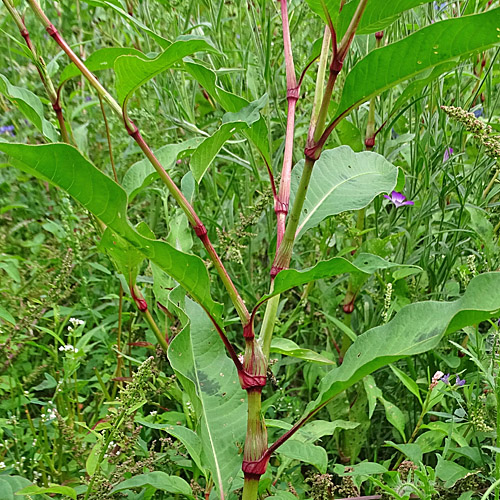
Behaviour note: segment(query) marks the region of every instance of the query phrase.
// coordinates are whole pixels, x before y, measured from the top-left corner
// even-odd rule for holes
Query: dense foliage
[[[235,0],[93,0],[69,2],[2,0],[0,7],[0,379],[0,500],[57,498],[142,500],[153,498],[321,500],[347,498],[498,499],[500,495],[500,248],[500,137],[500,8],[498,0],[435,2],[412,0]]]

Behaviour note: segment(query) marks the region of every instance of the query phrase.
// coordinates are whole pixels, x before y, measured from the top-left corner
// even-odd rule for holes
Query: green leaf
[[[380,464],[371,462],[362,462],[362,463],[352,466],[352,470],[345,472],[345,465],[337,464],[333,470],[340,476],[357,476],[364,475],[383,474],[389,471],[388,469]]]
[[[426,27],[399,41],[372,51],[367,56],[357,63],[347,75],[341,99],[336,114],[336,118],[387,89],[441,63],[485,49],[500,42],[499,25],[500,10],[496,8],[480,14],[441,21]]]
[[[444,488],[450,488],[459,480],[470,474],[470,470],[454,462],[449,461],[444,459],[440,456],[438,456],[438,463],[436,467],[436,476],[444,482]]]
[[[200,470],[204,473],[204,467],[201,460],[202,444],[199,436],[192,430],[182,426],[166,424],[154,424],[141,419],[135,421],[141,425],[156,429],[163,430],[177,439],[184,445],[187,451]]]
[[[191,170],[196,181],[199,183],[207,170],[222,147],[236,132],[240,132],[250,127],[261,118],[259,111],[267,104],[268,98],[266,93],[261,99],[252,102],[237,112],[233,112],[226,113],[223,117],[221,126],[212,136],[205,139],[198,147],[192,156],[190,163]]]
[[[44,118],[44,111],[43,106],[39,98],[32,92],[24,88],[12,85],[4,75],[0,74],[0,93],[2,94],[19,109],[28,120],[35,125],[39,132],[43,134],[49,141],[54,142],[58,140],[58,133],[52,124]]]
[[[97,469],[99,465],[99,457],[103,447],[103,442],[102,437],[99,437],[97,441],[94,445],[90,453],[87,458],[86,463],[86,471],[89,476],[93,476]]]
[[[306,0],[307,3],[311,10],[319,16],[328,24],[328,17],[332,21],[335,26],[336,21],[339,16],[341,5],[341,0]]]
[[[7,309],[0,305],[0,318],[12,324],[12,325],[16,325],[16,322],[14,318]]]
[[[192,62],[185,62],[184,68],[210,95],[213,99],[219,103],[225,111],[235,113],[248,106],[250,102],[245,99],[232,93],[227,91],[220,86],[216,84],[217,77],[214,71],[198,63]],[[262,117],[248,129],[241,132],[251,140],[262,156],[267,165],[271,165],[271,159],[269,141],[269,134],[267,126]]]
[[[215,303],[210,296],[210,282],[207,270],[202,260],[198,257],[181,252],[165,242],[144,237],[130,225],[127,219],[127,195],[121,187],[95,167],[74,148],[66,144],[32,145],[0,143],[0,150],[10,155],[13,164],[21,169],[46,180],[63,189],[126,241],[152,261],[184,287],[193,298],[201,304],[205,309],[216,317],[220,317],[221,311],[220,304]]]
[[[406,419],[402,411],[394,404],[388,401],[385,398],[381,397],[379,398],[382,403],[384,407],[387,420],[396,428],[401,435],[403,440],[406,441],[405,430]]]
[[[321,261],[313,267],[303,270],[288,269],[282,271],[276,276],[272,292],[262,297],[257,304],[257,307],[270,298],[274,296],[282,293],[290,289],[316,280],[330,277],[335,275],[347,273],[354,273],[360,275],[367,275],[372,274],[379,270],[388,268],[404,266],[405,265],[389,262],[379,256],[365,253],[361,253],[352,263],[341,257],[335,257],[327,261]],[[414,266],[416,269],[421,270],[418,266]]]
[[[300,348],[295,342],[285,338],[273,338],[270,350],[271,353],[277,353],[313,362],[324,364],[335,364],[334,362],[309,349]]]
[[[231,360],[226,356],[223,344],[210,321],[199,306],[186,297],[184,310],[176,305],[183,301],[179,294],[183,290],[177,289],[170,293],[170,306],[178,312],[184,328],[175,337],[169,346],[168,357],[179,380],[191,401],[196,419],[196,432],[200,437],[202,445],[201,463],[211,472],[216,487],[220,495],[229,493],[231,484],[241,467],[242,458],[239,454],[239,447],[244,443],[246,426],[246,395],[240,386],[236,369]]]
[[[85,65],[90,71],[94,72],[106,69],[112,69],[117,58],[124,55],[132,55],[142,57],[144,57],[144,54],[138,50],[133,48],[111,47],[107,47],[95,51],[84,61]],[[81,72],[74,63],[72,63],[65,67],[60,76],[60,84],[61,84],[74,77],[80,76]]]
[[[324,376],[320,384],[320,393],[316,401],[309,404],[306,411],[308,413],[323,406],[335,396],[379,368],[404,357],[425,352],[436,347],[443,335],[496,316],[500,309],[500,273],[494,272],[480,275],[472,279],[464,295],[454,302],[424,302],[411,304],[403,307],[389,323],[374,328],[359,336],[348,350],[340,367],[333,369]]]
[[[71,499],[76,500],[77,496],[76,491],[72,488],[67,486],[53,485],[46,487],[41,487],[34,485],[26,487],[21,490],[16,492],[16,496],[19,495],[33,495],[51,493],[62,495],[66,497],[70,497]]]
[[[0,478],[0,490],[5,496],[1,500],[14,500],[14,494],[23,488],[32,485],[32,482],[25,478],[17,475],[11,476],[2,475]]]
[[[133,25],[143,31],[147,33],[150,37],[156,41],[161,48],[165,49],[172,44],[170,41],[162,37],[145,25],[135,16],[131,16],[124,10],[120,6],[108,1],[98,0],[90,0],[86,3],[88,3],[95,6],[99,6],[105,8],[109,8],[113,10],[119,14],[123,19],[127,23]]]
[[[290,439],[283,444],[278,450],[279,454],[291,459],[301,461],[312,465],[318,469],[321,474],[326,473],[328,458],[326,450],[323,448],[306,442],[302,442],[294,439]]]
[[[411,393],[415,395],[421,404],[423,404],[417,383],[401,370],[395,366],[391,364],[390,367],[391,369],[399,379]]]
[[[334,149],[324,151],[315,164],[301,215],[297,233],[299,239],[307,230],[318,225],[326,217],[350,210],[356,210],[366,207],[378,194],[391,192],[395,186],[397,181],[398,170],[382,156],[373,152],[364,152],[356,153],[348,146],[341,146]],[[303,160],[292,169],[291,199],[293,198],[298,187],[303,167]]]
[[[128,193],[129,202],[133,200],[137,194],[154,182],[159,176],[157,172],[148,159],[144,159],[135,163],[128,169],[123,178],[122,187]],[[171,144],[166,145],[158,149],[154,154],[167,171],[175,167],[176,161],[184,152],[195,149],[204,139],[200,137],[195,137],[187,140],[181,143]]]
[[[416,464],[422,462],[423,453],[419,445],[415,443],[401,444],[397,444],[391,441],[386,441],[386,444],[391,446],[395,448],[406,456],[410,460]]]
[[[177,476],[168,475],[167,473],[159,471],[155,471],[144,474],[141,474],[121,482],[112,489],[110,493],[113,493],[127,489],[136,488],[142,488],[146,486],[151,486],[157,490],[175,494],[180,494],[192,498],[192,491],[188,483],[183,479]]]
[[[390,24],[398,18],[399,14],[410,9],[429,2],[429,0],[370,0],[367,4],[359,25],[355,34],[368,34],[383,30]],[[357,7],[360,0],[354,0],[344,5],[340,14],[338,22],[337,35],[338,39],[342,38],[346,31]]]
[[[99,248],[107,253],[113,262],[116,268],[126,279],[129,286],[135,284],[139,268],[144,259],[144,255],[133,247],[125,240],[119,236],[108,227],[104,232],[101,238]]]
[[[147,59],[146,56],[134,56],[130,55],[117,58],[114,65],[116,76],[116,87],[118,100],[122,106],[130,95],[142,85],[160,73],[169,68],[177,62],[181,61],[184,57],[200,51],[217,52],[214,46],[209,43],[207,39],[190,35],[182,35],[173,43],[160,55],[154,59]]]

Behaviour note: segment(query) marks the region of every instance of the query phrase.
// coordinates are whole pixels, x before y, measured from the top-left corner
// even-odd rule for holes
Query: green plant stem
[[[30,6],[49,34],[77,67],[102,98],[121,119],[129,133],[139,146],[151,163],[169,190],[171,194],[185,213],[195,232],[202,242],[230,297],[244,326],[249,322],[250,316],[246,307],[208,237],[207,231],[194,209],[168,174],[141,135],[138,129],[127,117],[118,103],[101,84],[80,59],[62,37],[35,0],[28,0]]]
[[[306,158],[300,181],[286,228],[282,243],[277,254],[270,274],[274,277],[280,270],[288,268],[290,263],[295,237],[307,191],[312,173],[313,168],[316,160],[310,158]]]
[[[258,498],[258,494],[259,478],[244,478],[244,484],[242,496],[242,500],[254,500]]]
[[[142,313],[148,324],[155,335],[165,354],[167,353],[168,349],[168,344],[164,336],[156,323],[148,308],[147,310]]]
[[[247,431],[244,452],[244,468],[245,470],[245,462],[255,462],[264,457],[267,450],[267,429],[262,415],[261,404],[261,388],[256,389],[251,389],[247,391],[248,397],[248,408]],[[244,470],[244,484],[242,498],[246,500],[255,500],[257,496],[259,480],[261,473],[250,473]]]
[[[277,311],[279,304],[280,299],[280,295],[276,295],[270,299],[267,303],[262,325],[261,328],[259,340],[261,347],[266,359],[269,359],[270,349],[274,327],[277,315]],[[273,289],[273,283],[271,286],[271,293]]]

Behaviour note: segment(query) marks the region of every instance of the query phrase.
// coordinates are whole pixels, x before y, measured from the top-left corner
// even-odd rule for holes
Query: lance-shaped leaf
[[[336,275],[347,273],[366,276],[374,273],[379,270],[396,267],[413,268],[417,271],[421,271],[421,267],[389,262],[376,255],[365,253],[360,253],[352,263],[343,257],[335,257],[326,261],[321,261],[313,267],[303,270],[287,269],[279,272],[274,281],[273,289],[270,293],[263,296],[258,302],[256,306],[257,307],[270,298],[297,286],[303,285],[315,280],[327,278]]]
[[[222,125],[212,136],[205,139],[198,147],[191,157],[190,166],[192,172],[195,179],[199,183],[224,144],[236,133],[249,128],[260,119],[260,115],[259,111],[267,104],[268,99],[266,94],[261,98],[253,102],[236,112],[230,112],[225,114],[222,119]]]
[[[398,18],[399,14],[410,9],[429,2],[429,0],[370,0],[367,4],[359,25],[356,31],[357,34],[366,34],[378,32],[384,29]],[[344,5],[339,17],[337,31],[338,38],[341,38],[345,33],[356,9],[360,0],[354,0]]]
[[[432,301],[411,304],[402,308],[390,322],[382,326],[376,327],[359,336],[348,350],[340,367],[332,369],[320,382],[320,393],[316,401],[309,404],[306,410],[308,414],[320,408],[338,394],[374,371],[404,357],[428,351],[436,347],[444,334],[456,331],[466,326],[475,324],[498,315],[500,311],[500,272],[484,273],[472,279],[463,297],[453,302],[436,302]]]
[[[142,57],[146,56],[138,50],[133,48],[107,47],[95,51],[84,61],[85,65],[90,71],[94,72],[106,69],[112,69],[117,58],[126,55],[132,55]],[[72,63],[65,67],[60,76],[60,84],[61,84],[74,77],[80,76],[81,72],[74,63]]]
[[[371,52],[354,66],[347,75],[341,99],[336,114],[337,118],[359,105],[389,88],[441,63],[479,51],[484,50],[500,42],[500,9],[496,8],[480,14],[445,20],[426,27],[399,41]]]
[[[213,326],[201,308],[189,299],[185,301],[185,312],[177,306],[183,301],[178,294],[179,290],[174,290],[170,295],[170,306],[178,312],[184,327],[171,342],[168,353],[168,358],[181,384],[188,395],[197,418],[196,430],[201,439],[202,445],[201,458],[204,466],[211,471],[213,480],[222,499],[229,491],[230,486],[241,467],[242,458],[239,454],[239,448],[245,439],[246,415],[246,395],[240,386],[236,369],[231,360],[226,356],[224,346]]]
[[[44,179],[63,189],[110,228],[177,281],[198,302],[215,317],[220,317],[221,311],[220,305],[213,301],[210,294],[210,282],[207,270],[202,260],[198,257],[181,252],[164,242],[144,237],[132,227],[127,219],[127,195],[121,187],[92,164],[73,147],[66,144],[34,145],[0,143],[0,150],[8,154],[13,164],[22,170]]]
[[[315,165],[312,174],[301,215],[297,232],[297,239],[309,229],[316,226],[328,216],[351,210],[356,210],[366,207],[378,194],[391,192],[397,184],[398,169],[389,162],[382,156],[373,152],[364,152],[356,153],[348,146],[341,146],[334,149],[324,151]],[[291,199],[293,199],[298,187],[303,167],[303,160],[292,169]]]
[[[184,68],[222,107],[225,111],[235,113],[246,107],[250,104],[247,100],[237,95],[227,91],[215,83],[217,79],[215,72],[208,68],[200,64],[191,61],[184,64]],[[268,166],[271,164],[271,160],[269,142],[269,134],[267,126],[262,117],[248,129],[242,132],[250,140],[251,140],[264,159]]]
[[[44,118],[44,111],[43,106],[38,96],[26,89],[12,85],[4,75],[0,74],[0,94],[2,94],[17,107],[30,122],[34,124],[38,131],[44,135],[49,141],[54,142],[58,140],[58,134],[52,124]]]
[[[187,35],[182,35],[173,43],[160,55],[154,59],[149,59],[144,56],[121,56],[115,61],[116,85],[118,100],[123,105],[124,103],[136,89],[154,77],[185,57],[200,51],[216,52],[218,50],[204,38]]]
[[[171,475],[161,471],[156,471],[138,475],[121,482],[112,489],[111,493],[133,488],[142,488],[146,486],[150,486],[157,490],[175,494],[179,494],[189,498],[193,498],[192,491],[188,483],[183,479],[177,476]]]
[[[299,347],[296,343],[289,339],[283,338],[273,338],[270,349],[270,353],[277,353],[321,364],[335,364],[335,362],[309,349]]]

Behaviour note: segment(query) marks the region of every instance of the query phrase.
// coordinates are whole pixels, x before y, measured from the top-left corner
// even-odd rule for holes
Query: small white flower
[[[4,462],[2,462],[4,461],[0,462],[0,469],[2,469],[6,468],[6,466]]]
[[[150,412],[151,417],[152,416],[156,416],[158,412],[155,410],[154,410]]]

